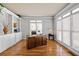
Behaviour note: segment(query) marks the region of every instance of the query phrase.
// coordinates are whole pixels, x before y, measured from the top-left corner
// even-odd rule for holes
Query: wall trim
[[[60,42],[60,41],[55,39],[56,43],[57,42],[69,50],[76,55],[79,56],[79,53],[72,48],[68,46],[62,42]]]

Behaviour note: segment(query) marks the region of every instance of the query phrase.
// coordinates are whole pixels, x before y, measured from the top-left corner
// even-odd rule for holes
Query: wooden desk
[[[34,36],[28,37],[27,44],[27,48],[29,49],[40,46],[45,45],[47,45],[47,37],[46,36],[42,36],[38,35],[40,36]]]

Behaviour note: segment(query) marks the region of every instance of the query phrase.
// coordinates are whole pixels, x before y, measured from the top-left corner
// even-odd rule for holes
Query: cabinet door
[[[9,42],[10,44],[9,39],[10,41],[10,36],[6,35],[4,35],[3,42],[3,49],[5,50],[10,46]]]
[[[18,32],[17,37],[17,41],[21,40],[20,39],[20,34]]]
[[[22,41],[22,32],[20,38]]]
[[[16,32],[15,37],[16,40],[15,40],[17,44],[18,38],[17,36],[18,36]]]
[[[3,42],[2,39],[3,41],[3,36],[0,36],[0,52],[4,51],[3,50]]]
[[[20,37],[19,37],[21,41],[22,39],[22,33],[20,33]]]
[[[10,40],[10,36],[6,35],[1,36],[3,37],[0,36],[0,50],[3,51],[10,47],[10,42],[11,44]]]
[[[10,45],[14,45],[15,43],[15,35],[13,35],[12,34],[11,39],[12,44]]]
[[[17,42],[21,39],[18,37],[20,37],[19,33],[17,33],[15,34],[16,38],[16,42]]]

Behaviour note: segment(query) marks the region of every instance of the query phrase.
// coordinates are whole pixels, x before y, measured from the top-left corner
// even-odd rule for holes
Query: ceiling
[[[3,5],[11,11],[22,16],[53,16],[67,5],[67,3],[3,3]]]

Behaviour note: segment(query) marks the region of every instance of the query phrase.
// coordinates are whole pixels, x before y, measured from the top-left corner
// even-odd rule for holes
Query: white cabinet
[[[21,37],[20,38],[21,34],[21,31],[20,33],[21,26],[20,28],[21,24],[20,19],[22,18],[20,18],[16,15],[4,7],[4,8],[0,10],[1,11],[0,14],[0,35],[1,33],[0,38],[0,53],[7,49],[18,42],[18,41],[22,40],[20,39]],[[18,26],[17,31],[19,33],[14,33],[14,20],[17,20],[17,28]],[[8,30],[8,34],[4,34],[3,30],[3,26],[6,26],[8,27],[9,31]],[[15,18],[17,19],[14,19]],[[9,26],[7,26],[7,25],[8,25]]]
[[[22,35],[20,31],[19,33],[15,33],[16,42],[20,41],[22,39]]]
[[[18,42],[22,39],[22,33],[20,32],[18,33],[16,33],[3,35],[0,36],[0,53],[12,46]]]

